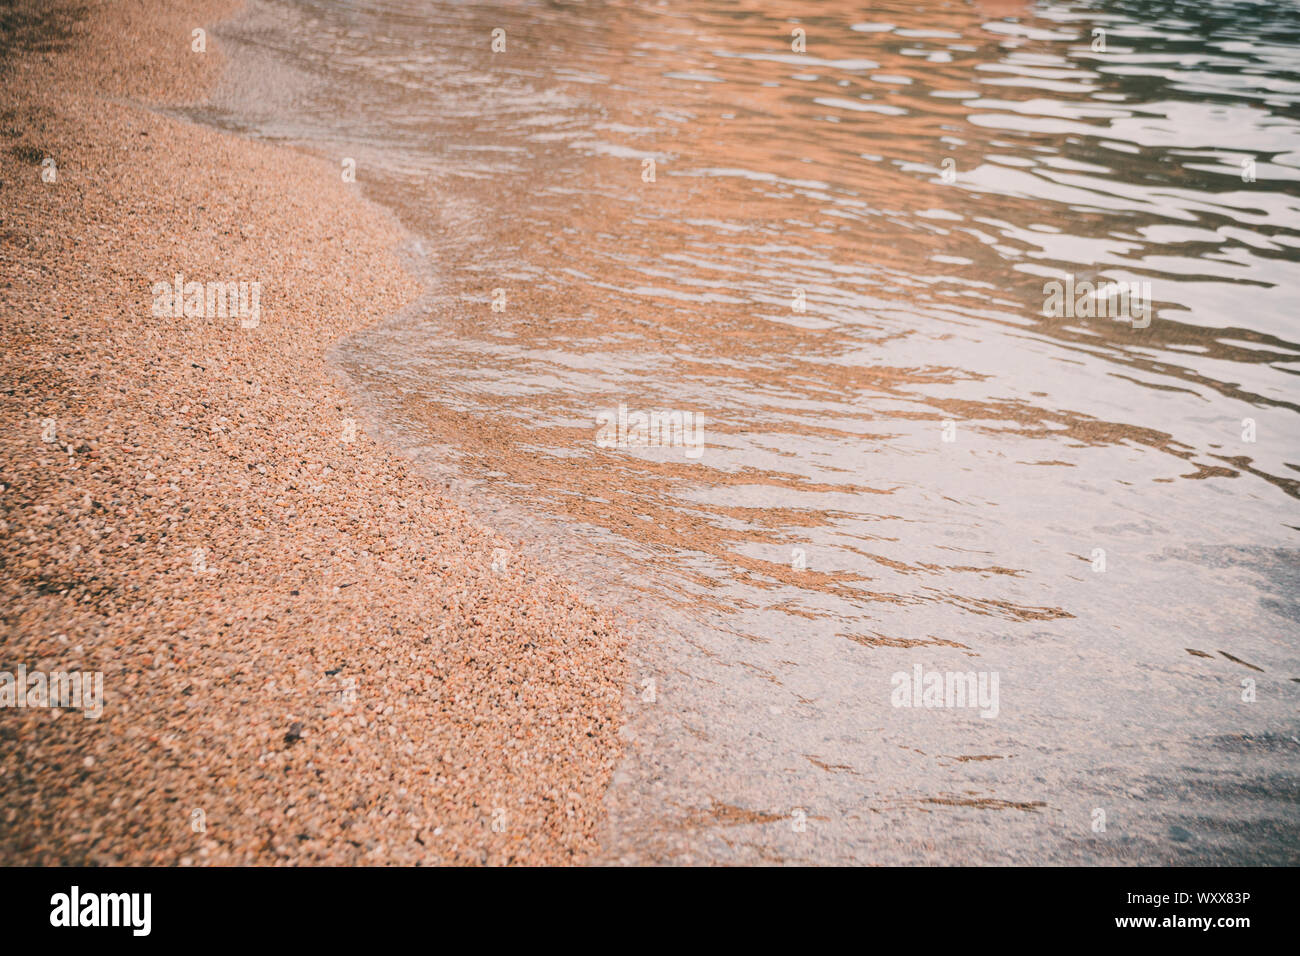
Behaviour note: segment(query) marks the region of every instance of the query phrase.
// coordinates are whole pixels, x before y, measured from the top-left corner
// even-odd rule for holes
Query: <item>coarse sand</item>
[[[397,311],[420,291],[392,253],[403,232],[325,161],[166,117],[150,107],[200,101],[222,68],[216,42],[194,53],[192,33],[232,12],[233,2],[121,0],[92,4],[24,0],[0,14],[0,362],[0,670],[103,672],[103,717],[52,707],[0,707],[0,864],[471,864],[580,862],[593,852],[603,794],[616,759],[627,646],[614,621],[461,510],[405,460],[358,428],[342,380],[324,356],[340,337]],[[236,317],[155,317],[152,286],[183,281],[262,283],[257,326]]]

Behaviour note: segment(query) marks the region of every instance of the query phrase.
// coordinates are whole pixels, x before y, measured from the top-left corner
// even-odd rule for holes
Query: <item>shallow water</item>
[[[627,758],[610,791],[607,860],[699,862],[1300,862],[1300,551],[1300,387],[1300,7],[1257,3],[880,3],[755,4],[256,2],[220,31],[236,63],[205,120],[355,165],[358,188],[396,213],[417,238],[408,253],[430,292],[417,308],[341,346],[338,356],[385,432],[593,595],[654,626],[638,645]],[[598,414],[622,406],[704,416],[701,447],[598,447]],[[1046,317],[1045,282],[1065,278],[1149,283],[1149,314]],[[916,669],[997,677],[997,708],[895,706]]]

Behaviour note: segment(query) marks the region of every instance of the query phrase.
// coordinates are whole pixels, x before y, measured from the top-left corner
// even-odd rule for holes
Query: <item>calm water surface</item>
[[[637,643],[626,760],[610,791],[607,860],[684,862],[1300,862],[1300,99],[1300,7],[1290,2],[577,3],[255,2],[221,32],[236,64],[206,119],[357,167],[357,188],[393,210],[416,237],[406,253],[429,289],[417,307],[338,349],[379,429],[448,480],[489,520],[648,628]],[[1065,277],[1150,283],[1153,320],[1044,317],[1044,282]],[[596,414],[624,403],[631,411],[678,410],[705,416],[704,449],[596,447]],[[998,711],[892,706],[892,675],[915,669],[997,674]]]

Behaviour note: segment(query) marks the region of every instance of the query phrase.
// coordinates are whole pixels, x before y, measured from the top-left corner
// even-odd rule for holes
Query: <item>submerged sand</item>
[[[420,291],[393,255],[402,230],[325,162],[162,116],[149,107],[200,100],[221,69],[220,50],[192,51],[192,32],[231,12],[231,3],[115,1],[91,6],[26,2],[0,16],[0,206],[3,393],[0,397],[0,670],[103,672],[103,716],[50,707],[0,709],[0,864],[547,863],[580,861],[594,850],[602,796],[614,765],[625,676],[624,642],[610,619],[450,501],[403,458],[367,436],[326,353],[339,338],[397,311]],[[233,317],[154,316],[153,284],[184,280],[262,283],[257,327]]]

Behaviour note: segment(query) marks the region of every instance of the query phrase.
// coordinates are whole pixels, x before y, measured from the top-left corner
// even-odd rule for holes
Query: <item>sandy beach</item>
[[[398,311],[420,291],[393,254],[403,230],[326,162],[170,118],[150,108],[201,101],[223,66],[217,42],[196,53],[193,33],[232,13],[234,3],[116,1],[93,5],[23,3],[5,13],[0,112],[3,402],[0,435],[0,665],[6,670],[103,672],[102,717],[51,707],[0,711],[0,864],[480,864],[580,862],[594,851],[602,797],[617,757],[626,645],[612,619],[459,508],[403,458],[369,437],[326,355],[336,340]],[[190,283],[261,283],[254,313],[211,315],[211,297],[191,308],[159,307],[159,288]]]
[[[23,0],[0,13],[0,729],[0,864],[489,864],[879,866],[1276,866],[1300,861],[1300,703],[1296,289],[1300,289],[1300,25],[1287,9],[1234,0],[1212,9],[991,2],[560,4],[538,0],[109,0],[87,4]]]

